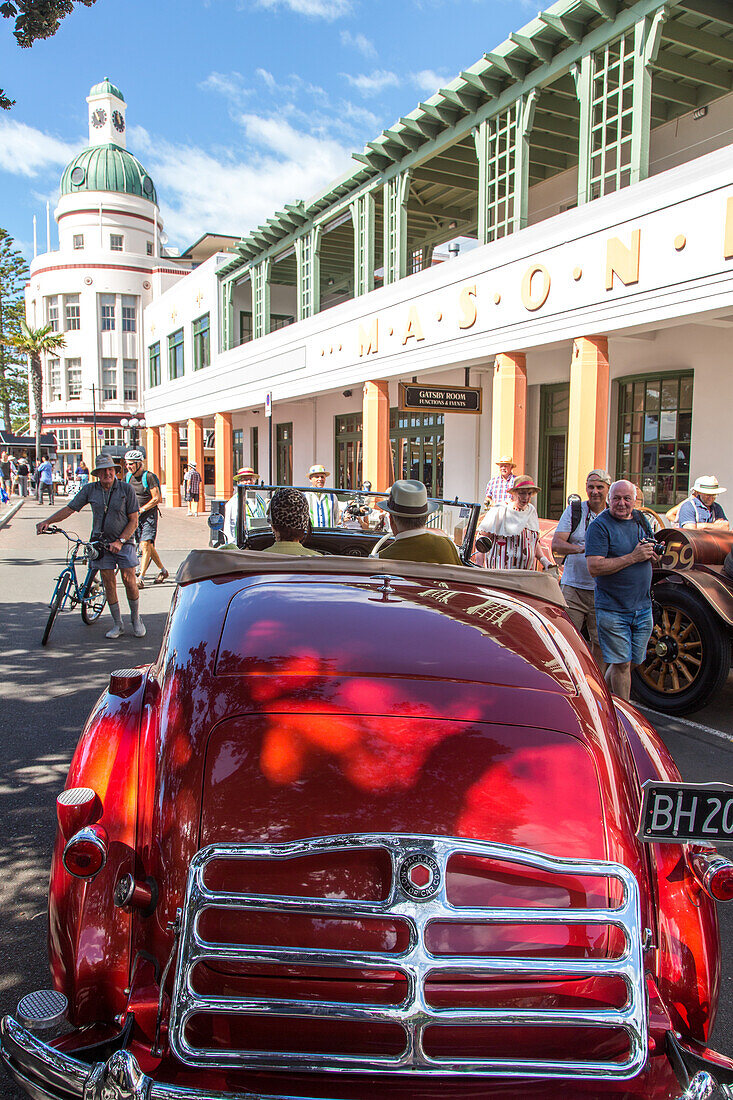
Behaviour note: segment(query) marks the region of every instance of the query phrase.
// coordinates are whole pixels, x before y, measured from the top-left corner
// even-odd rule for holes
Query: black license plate
[[[697,784],[648,781],[643,785],[643,800],[640,818],[639,836],[643,841],[655,842],[678,843],[691,841],[713,843],[720,841],[733,842],[733,786],[725,784]]]

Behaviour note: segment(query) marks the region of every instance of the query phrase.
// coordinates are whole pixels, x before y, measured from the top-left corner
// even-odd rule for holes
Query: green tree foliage
[[[65,338],[63,334],[53,332],[51,324],[33,330],[22,319],[19,334],[15,337],[6,338],[6,341],[12,348],[28,356],[30,368],[30,380],[36,417],[36,461],[40,463],[43,405],[43,385],[42,356],[55,353],[65,347]]]
[[[15,21],[14,35],[20,48],[29,48],[36,40],[52,37],[58,29],[63,18],[72,13],[77,3],[89,7],[97,0],[0,0],[0,16]],[[0,108],[8,110],[14,105],[15,100],[10,100],[0,88]]]
[[[6,230],[0,228],[0,418],[6,431],[12,431],[26,423],[28,419],[28,394],[26,358],[14,345],[5,343],[6,338],[19,338],[25,313],[24,288],[28,278],[28,266],[22,254],[14,248],[14,242]]]

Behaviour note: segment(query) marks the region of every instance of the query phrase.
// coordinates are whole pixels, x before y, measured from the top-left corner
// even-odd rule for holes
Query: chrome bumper
[[[24,1091],[35,1100],[156,1100],[234,1100],[244,1094],[215,1092],[155,1082],[141,1071],[134,1056],[127,1051],[116,1051],[105,1063],[99,1062],[91,1066],[55,1049],[37,1038],[10,1016],[5,1016],[0,1023],[0,1057],[9,1074]],[[678,1100],[706,1100],[715,1096],[733,1097],[733,1090],[724,1086],[719,1091],[715,1079],[708,1073],[703,1071],[696,1074]],[[247,1092],[247,1100],[308,1100],[303,1097],[296,1098],[283,1094],[262,1096]]]

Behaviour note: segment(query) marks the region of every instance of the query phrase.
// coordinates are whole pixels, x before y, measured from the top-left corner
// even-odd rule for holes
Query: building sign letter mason
[[[458,325],[459,329],[469,329],[475,324],[477,317],[476,295],[477,291],[476,284],[462,288],[459,298],[459,306],[461,313]]]
[[[640,229],[632,231],[631,244],[628,248],[617,238],[611,238],[607,241],[605,286],[607,291],[613,290],[614,274],[626,286],[633,285],[639,282],[640,252]]]
[[[549,271],[542,264],[535,264],[527,270],[522,280],[521,289],[521,299],[524,306],[528,311],[535,311],[541,308],[547,300],[551,286],[551,279]]]
[[[378,352],[378,319],[376,316],[373,320],[368,335],[360,322],[358,329],[359,356],[362,357],[366,354],[374,354]]]
[[[403,345],[407,344],[408,339],[414,338],[418,341],[424,340],[424,336],[416,306],[411,306],[409,311],[407,324],[402,342]]]

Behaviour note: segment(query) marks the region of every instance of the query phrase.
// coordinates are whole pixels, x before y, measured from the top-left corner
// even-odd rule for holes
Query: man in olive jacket
[[[422,482],[411,480],[398,480],[393,484],[387,501],[377,503],[376,507],[388,513],[394,539],[377,552],[380,559],[406,560],[453,565],[462,565],[456,546],[447,536],[438,531],[426,527],[425,522],[430,512],[426,487]]]

